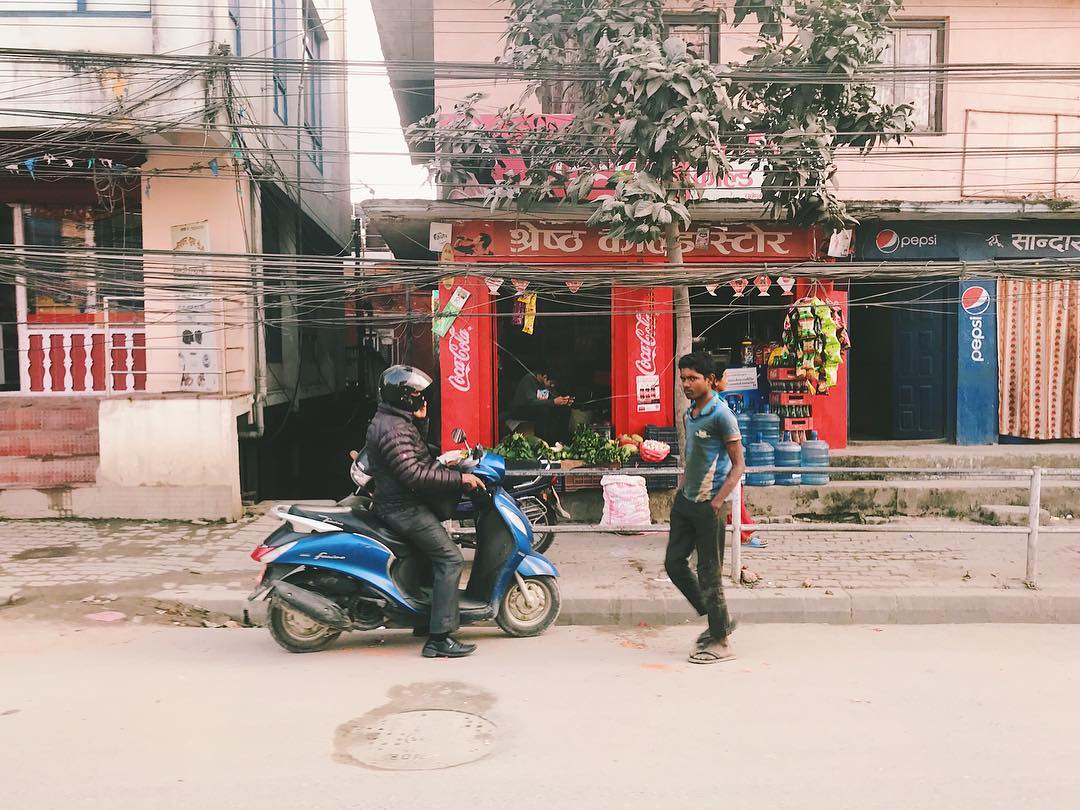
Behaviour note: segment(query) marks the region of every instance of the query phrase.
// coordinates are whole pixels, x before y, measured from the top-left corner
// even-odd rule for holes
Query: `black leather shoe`
[[[424,646],[422,652],[423,657],[428,658],[444,657],[449,658],[458,658],[467,656],[476,651],[476,645],[461,642],[451,636],[441,642],[429,639]]]

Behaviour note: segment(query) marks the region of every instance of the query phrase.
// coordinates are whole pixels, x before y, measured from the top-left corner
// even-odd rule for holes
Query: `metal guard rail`
[[[952,526],[824,523],[741,524],[742,485],[732,495],[730,567],[732,582],[741,585],[741,533],[745,530],[764,532],[901,532],[907,534],[921,531],[960,534],[965,533],[1022,534],[1027,536],[1025,582],[1032,587],[1037,587],[1038,565],[1038,541],[1040,534],[1064,534],[1077,532],[1069,527],[1040,527],[1042,478],[1077,478],[1080,488],[1080,468],[899,468],[851,467],[748,467],[745,473],[771,473],[792,474],[805,472],[816,475],[843,475],[934,476],[977,478],[1030,478],[1028,526],[980,526],[976,528]],[[571,469],[560,468],[512,470],[514,478],[532,475],[564,476],[591,475],[667,476],[683,474],[685,468],[616,468],[578,467]],[[534,531],[565,533],[662,533],[670,529],[667,523],[617,526],[594,524],[533,525]],[[473,534],[475,529],[460,527],[454,533]]]

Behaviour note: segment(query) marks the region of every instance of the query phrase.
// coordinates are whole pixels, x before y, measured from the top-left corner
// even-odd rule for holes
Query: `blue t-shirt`
[[[687,410],[685,417],[686,431],[686,443],[685,476],[682,495],[693,502],[711,501],[718,493],[732,466],[727,447],[728,443],[741,439],[737,418],[724,400],[713,391],[710,401],[703,408],[697,417],[693,417],[693,406]]]

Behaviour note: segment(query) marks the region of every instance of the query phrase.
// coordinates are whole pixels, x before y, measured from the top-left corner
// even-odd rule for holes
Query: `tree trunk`
[[[674,357],[672,365],[674,373],[674,415],[678,441],[678,450],[680,457],[684,457],[685,441],[685,423],[681,415],[683,410],[685,397],[682,390],[677,364],[680,357],[692,351],[692,326],[689,293],[689,288],[685,285],[675,285],[673,290],[674,296]],[[673,222],[667,226],[666,239],[666,259],[673,268],[679,268],[683,263],[682,249],[679,240],[679,226]]]

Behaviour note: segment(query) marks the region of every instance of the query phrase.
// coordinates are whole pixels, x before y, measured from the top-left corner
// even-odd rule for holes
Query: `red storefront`
[[[674,421],[673,290],[669,287],[609,285],[611,426],[616,433],[641,433],[647,424],[670,426]],[[504,290],[511,290],[514,262],[535,270],[552,264],[551,276],[575,291],[574,265],[590,267],[595,288],[595,270],[606,263],[650,265],[667,262],[663,243],[634,245],[578,223],[466,221],[455,223],[443,259],[457,263],[501,265],[490,275],[503,277]],[[439,343],[442,441],[448,445],[450,429],[461,426],[471,439],[492,446],[498,439],[497,416],[499,412],[496,305],[499,287],[486,275],[447,276],[440,288],[439,310],[456,294],[465,304]],[[684,263],[767,262],[773,273],[781,271],[776,265],[814,260],[821,255],[820,234],[817,230],[761,224],[703,225],[687,232],[683,237]],[[827,408],[844,412],[843,429],[846,434],[846,399],[836,396]]]

